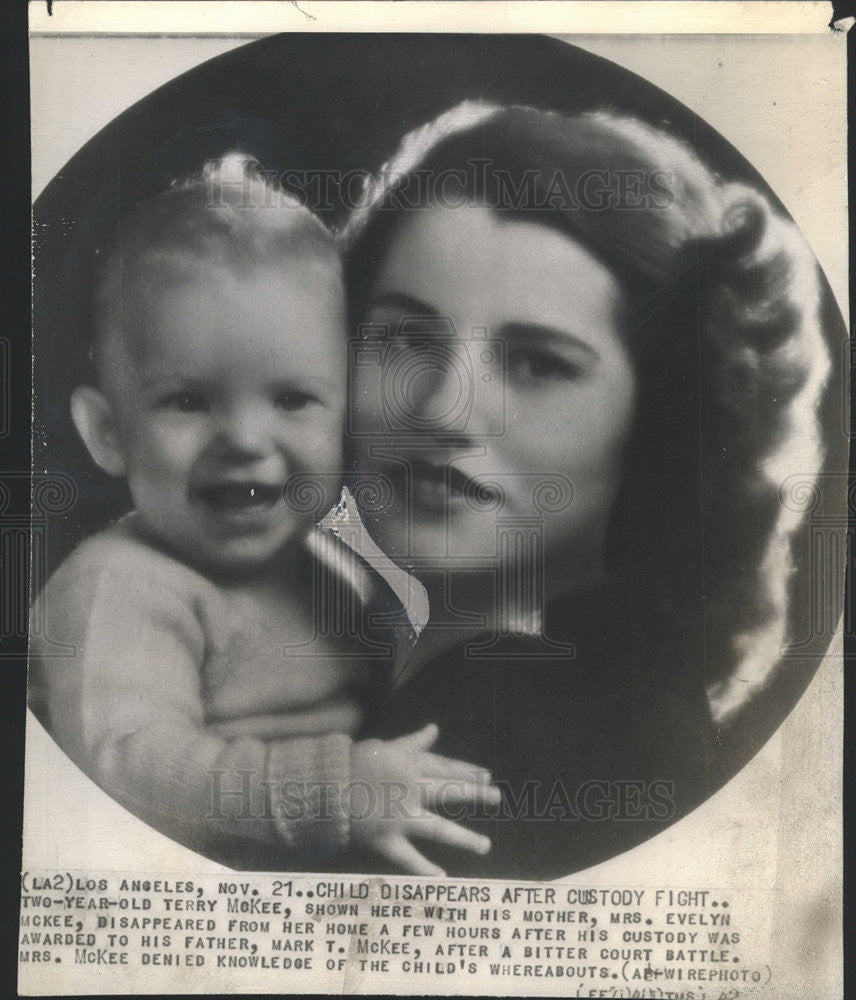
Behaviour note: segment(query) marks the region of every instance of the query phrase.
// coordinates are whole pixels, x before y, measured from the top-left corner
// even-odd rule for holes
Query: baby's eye
[[[281,409],[287,411],[295,411],[302,410],[314,400],[313,396],[307,393],[294,390],[280,392],[276,397],[276,406]]]
[[[161,407],[165,409],[174,410],[184,413],[207,413],[210,408],[209,400],[202,394],[194,392],[175,392],[164,397],[161,401]]]
[[[510,350],[507,363],[510,376],[530,382],[561,381],[572,381],[584,374],[581,366],[555,353],[532,348],[522,349]]]

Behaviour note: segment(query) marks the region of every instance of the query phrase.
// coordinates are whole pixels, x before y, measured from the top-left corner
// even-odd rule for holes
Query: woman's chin
[[[399,562],[405,562],[413,568],[439,566],[451,569],[486,568],[497,566],[500,561],[497,526],[494,520],[474,518],[459,519],[446,517],[441,513],[433,517],[422,517],[408,526],[403,520],[397,523],[385,522],[372,533],[384,551]]]
[[[417,576],[434,570],[457,575],[489,572],[503,591],[513,581],[528,592],[541,594],[547,602],[558,596],[586,588],[601,579],[603,574],[603,524],[591,518],[582,526],[557,525],[524,519],[501,518],[492,512],[477,513],[421,507],[408,518],[403,511],[384,515],[363,515],[364,524],[384,553]]]

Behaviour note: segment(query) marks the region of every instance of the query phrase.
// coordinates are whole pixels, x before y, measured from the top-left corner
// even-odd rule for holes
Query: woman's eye
[[[531,381],[563,380],[572,381],[583,375],[582,367],[556,354],[534,350],[511,351],[508,360],[508,365],[511,376]]]
[[[309,394],[297,391],[290,391],[279,394],[276,399],[276,405],[281,409],[287,411],[295,411],[302,410],[313,401],[313,397]]]
[[[205,396],[199,393],[187,392],[178,392],[169,395],[163,399],[161,404],[164,409],[176,410],[182,413],[206,413],[209,409],[209,401]]]

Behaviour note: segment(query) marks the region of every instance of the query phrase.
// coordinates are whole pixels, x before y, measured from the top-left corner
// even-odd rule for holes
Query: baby
[[[124,219],[96,265],[93,306],[93,383],[73,389],[72,418],[93,460],[108,474],[126,478],[134,512],[78,547],[53,575],[42,596],[52,641],[71,644],[77,655],[56,659],[34,639],[32,653],[33,704],[60,745],[102,787],[145,821],[190,847],[251,866],[259,857],[279,868],[318,868],[353,849],[371,848],[391,864],[418,875],[443,874],[411,841],[416,837],[484,854],[490,841],[431,811],[442,803],[495,803],[500,796],[482,769],[431,754],[436,726],[392,741],[355,741],[377,668],[349,638],[318,630],[306,536],[313,531],[312,517],[286,501],[290,477],[315,477],[338,500],[347,388],[343,285],[335,242],[321,222],[270,184],[247,159],[234,155],[206,168],[205,174],[144,202]],[[312,656],[292,652],[311,640]]]

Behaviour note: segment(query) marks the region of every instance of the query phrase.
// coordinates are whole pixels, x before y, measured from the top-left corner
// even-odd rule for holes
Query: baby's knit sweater
[[[279,854],[296,865],[316,865],[344,850],[349,840],[349,824],[342,793],[350,777],[351,738],[361,724],[365,694],[389,665],[388,654],[363,643],[362,655],[354,651],[353,636],[331,637],[294,609],[294,599],[248,582],[215,582],[149,543],[133,514],[79,546],[50,579],[34,617],[45,625],[31,641],[30,704],[62,748],[101,787],[148,823],[195,850],[205,851],[223,844]],[[317,590],[310,577],[300,582],[308,596]],[[320,565],[307,556],[306,566]]]

